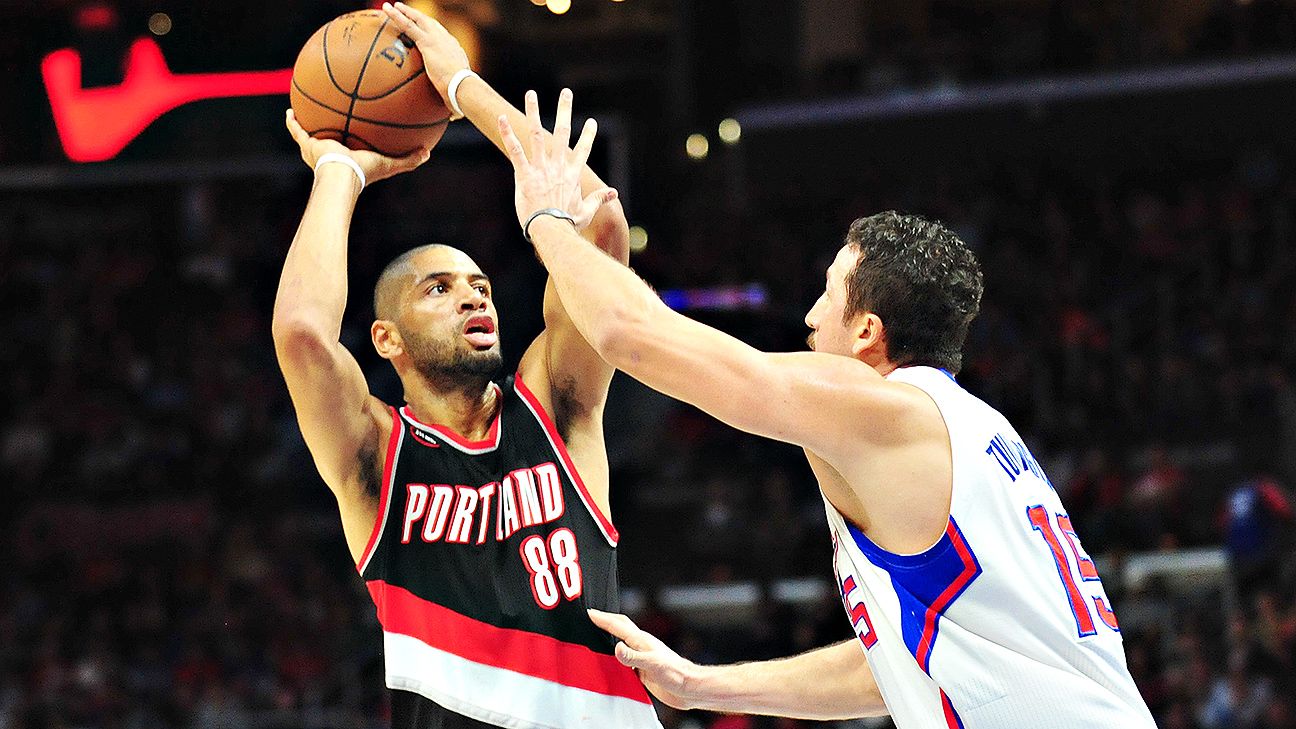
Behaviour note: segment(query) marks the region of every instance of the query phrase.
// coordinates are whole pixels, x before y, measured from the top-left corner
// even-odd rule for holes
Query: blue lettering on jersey
[[[996,434],[989,443],[985,451],[988,455],[992,457],[1010,479],[1014,482],[1024,473],[1032,474],[1053,488],[1052,484],[1025,444],[1017,440],[1008,438],[1002,434]]]

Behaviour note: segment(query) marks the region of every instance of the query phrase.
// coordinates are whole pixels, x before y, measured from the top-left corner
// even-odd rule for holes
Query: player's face
[[[846,278],[855,266],[859,255],[850,246],[842,246],[826,273],[825,290],[806,315],[805,323],[812,331],[806,340],[813,351],[848,355],[852,354],[850,333],[844,320],[847,299]]]
[[[467,255],[455,249],[438,248],[419,255],[411,262],[415,272],[409,277],[403,296],[400,318],[397,322],[405,348],[419,370],[429,375],[476,375],[495,376],[502,365],[497,316],[491,296],[490,281]]]

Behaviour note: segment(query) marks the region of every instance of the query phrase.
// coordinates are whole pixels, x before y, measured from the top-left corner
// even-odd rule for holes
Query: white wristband
[[[478,74],[468,68],[463,68],[458,71],[452,76],[447,88],[447,100],[452,113],[450,120],[459,120],[465,116],[458,103],[456,96],[459,85],[465,80],[469,78],[480,78]]]
[[[321,166],[330,163],[340,163],[349,167],[359,179],[362,191],[367,182],[365,174],[360,166],[354,159],[347,155],[336,152],[329,152],[320,156],[314,166],[314,170],[318,171]]]

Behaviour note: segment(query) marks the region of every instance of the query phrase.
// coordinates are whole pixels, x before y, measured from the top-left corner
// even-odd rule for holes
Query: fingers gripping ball
[[[294,65],[290,98],[296,119],[311,136],[335,139],[353,149],[369,149],[393,157],[405,156],[420,147],[432,147],[444,134],[450,113],[425,74],[422,57],[409,39],[403,36],[382,11],[368,10],[341,15],[318,30],[304,45]]]

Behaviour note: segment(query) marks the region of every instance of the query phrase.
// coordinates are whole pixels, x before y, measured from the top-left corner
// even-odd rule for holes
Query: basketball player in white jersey
[[[976,259],[955,234],[938,223],[889,211],[853,222],[826,276],[825,291],[806,316],[812,352],[766,353],[670,310],[634,272],[608,259],[575,231],[567,213],[581,202],[578,176],[585,157],[534,131],[530,159],[504,117],[498,120],[516,178],[516,212],[579,332],[609,364],[744,431],[803,446],[821,487],[831,530],[837,583],[857,639],[782,660],[726,666],[699,666],[683,659],[623,616],[591,612],[597,623],[619,637],[617,657],[637,670],[654,694],[671,706],[824,719],[890,714],[900,729],[1069,729],[1154,727],[1153,721],[1127,669],[1118,625],[1093,562],[1083,549],[1055,490],[1012,426],[1001,414],[960,387],[956,380],[967,328],[979,309],[983,281]],[[560,98],[557,126],[570,127],[571,96]]]

